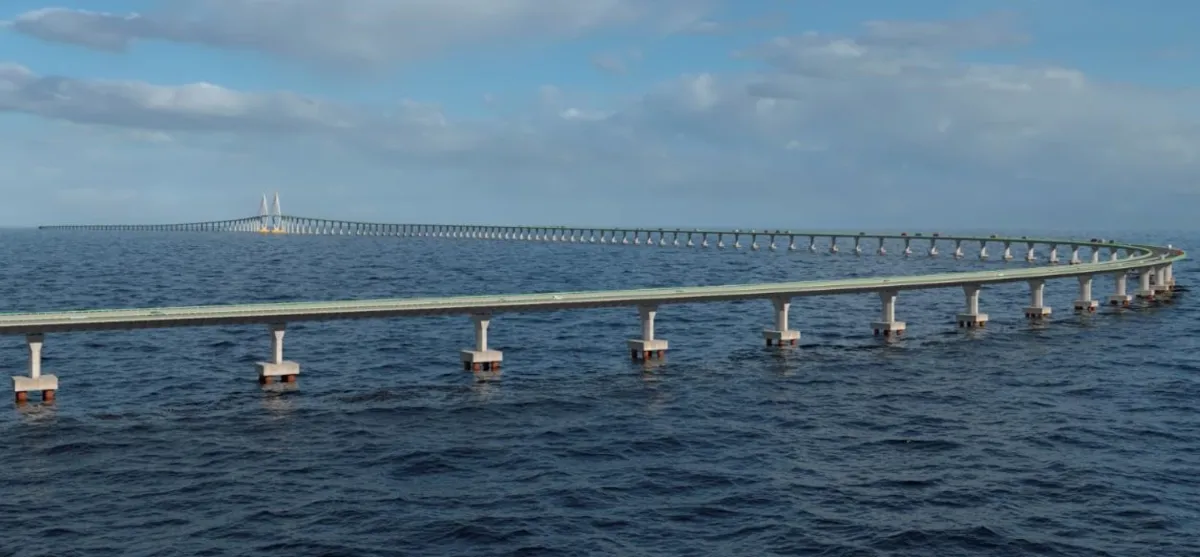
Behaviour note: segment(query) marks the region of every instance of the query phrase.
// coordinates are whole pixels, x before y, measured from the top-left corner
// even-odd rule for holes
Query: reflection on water
[[[275,383],[263,386],[262,390],[264,395],[261,399],[262,407],[268,411],[272,418],[279,419],[290,417],[294,411],[296,403],[292,395],[298,392],[299,386],[298,382],[290,383]]]
[[[35,401],[37,402],[26,401],[15,404],[15,409],[20,416],[23,422],[31,425],[51,423],[58,417],[57,411],[56,401],[46,402]]]
[[[794,375],[796,362],[791,361],[795,358],[799,356],[799,346],[783,346],[785,347],[774,348],[775,353],[769,361],[768,367],[772,373],[781,377],[788,377]]]
[[[471,384],[471,388],[474,398],[477,402],[486,402],[496,395],[499,390],[498,386],[501,382],[501,377],[502,371],[477,371],[473,372],[475,380]]]

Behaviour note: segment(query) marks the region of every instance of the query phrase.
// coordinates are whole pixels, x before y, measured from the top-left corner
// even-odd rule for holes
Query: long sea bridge
[[[669,343],[655,335],[655,319],[661,305],[760,299],[772,302],[773,317],[761,333],[767,346],[787,347],[797,345],[801,332],[789,327],[790,300],[805,296],[873,294],[880,298],[880,315],[869,324],[874,335],[890,340],[904,334],[906,323],[897,318],[897,296],[905,290],[962,288],[965,306],[953,319],[959,328],[985,328],[989,316],[981,311],[980,291],[984,285],[1025,281],[1029,287],[1029,303],[1023,314],[1030,320],[1047,320],[1052,311],[1043,301],[1047,281],[1075,279],[1079,288],[1072,310],[1081,313],[1095,313],[1100,305],[1093,292],[1095,277],[1110,276],[1112,289],[1104,301],[1118,311],[1135,302],[1151,304],[1170,298],[1175,293],[1174,264],[1187,257],[1182,249],[1093,238],[1087,240],[1002,236],[943,235],[938,233],[881,233],[787,230],[625,228],[568,226],[374,223],[283,215],[277,193],[270,210],[264,195],[258,216],[228,220],[172,224],[40,226],[43,231],[102,232],[204,232],[313,235],[424,237],[502,241],[556,242],[673,248],[776,250],[888,255],[892,249],[904,257],[938,257],[945,248],[953,259],[964,259],[968,248],[980,259],[989,259],[989,247],[998,250],[1002,261],[1013,261],[1015,248],[1030,266],[997,270],[779,283],[600,291],[315,302],[301,302],[0,314],[0,334],[25,335],[30,355],[28,375],[12,377],[17,402],[26,402],[30,392],[40,391],[43,401],[52,401],[59,386],[57,376],[41,372],[41,350],[47,334],[82,331],[234,325],[266,325],[271,335],[271,356],[256,366],[260,383],[297,381],[301,365],[283,358],[283,340],[287,322],[450,315],[469,316],[475,330],[475,346],[459,351],[463,369],[491,373],[500,370],[504,354],[488,347],[488,330],[494,314],[614,307],[636,308],[641,322],[640,335],[626,342],[632,359],[644,361],[663,360]],[[1131,294],[1127,284],[1131,275],[1138,282]]]

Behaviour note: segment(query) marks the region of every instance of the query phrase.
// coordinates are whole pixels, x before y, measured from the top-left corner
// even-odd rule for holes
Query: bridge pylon
[[[280,234],[285,233],[282,216],[279,193],[275,192],[273,198],[271,220],[271,233],[276,234]]]
[[[259,221],[259,225],[258,232],[262,234],[282,234],[287,232],[284,230],[279,193],[275,191],[272,204],[268,205],[267,195],[264,193],[261,198],[260,206],[258,215]]]
[[[266,234],[270,232],[269,228],[270,224],[270,216],[268,206],[267,197],[265,193],[262,196],[259,211],[259,233]]]

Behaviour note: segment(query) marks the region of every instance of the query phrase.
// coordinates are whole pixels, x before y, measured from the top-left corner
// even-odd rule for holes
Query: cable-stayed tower
[[[259,218],[260,222],[259,231],[261,233],[270,233],[270,214],[269,214],[267,198],[265,192],[262,196],[259,211]]]
[[[275,191],[272,205],[271,220],[271,233],[284,233],[282,216],[279,193]]]

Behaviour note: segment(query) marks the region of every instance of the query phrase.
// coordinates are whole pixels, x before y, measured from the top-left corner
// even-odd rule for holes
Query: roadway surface
[[[991,271],[957,272],[926,275],[759,284],[637,289],[626,290],[345,301],[275,303],[129,309],[116,309],[0,314],[0,334],[22,334],[77,331],[276,323],[307,321],[509,312],[548,311],[568,309],[709,302],[863,293],[894,289],[899,290],[942,288],[974,284],[980,285],[1123,272],[1168,264],[1185,258],[1184,251],[1144,245],[1104,243],[1103,247],[1130,250],[1131,257],[1114,261]],[[1039,243],[1094,245],[1090,242],[1038,239]],[[987,237],[990,242],[1028,242],[1025,238]],[[968,240],[976,237],[944,237],[940,240]]]

